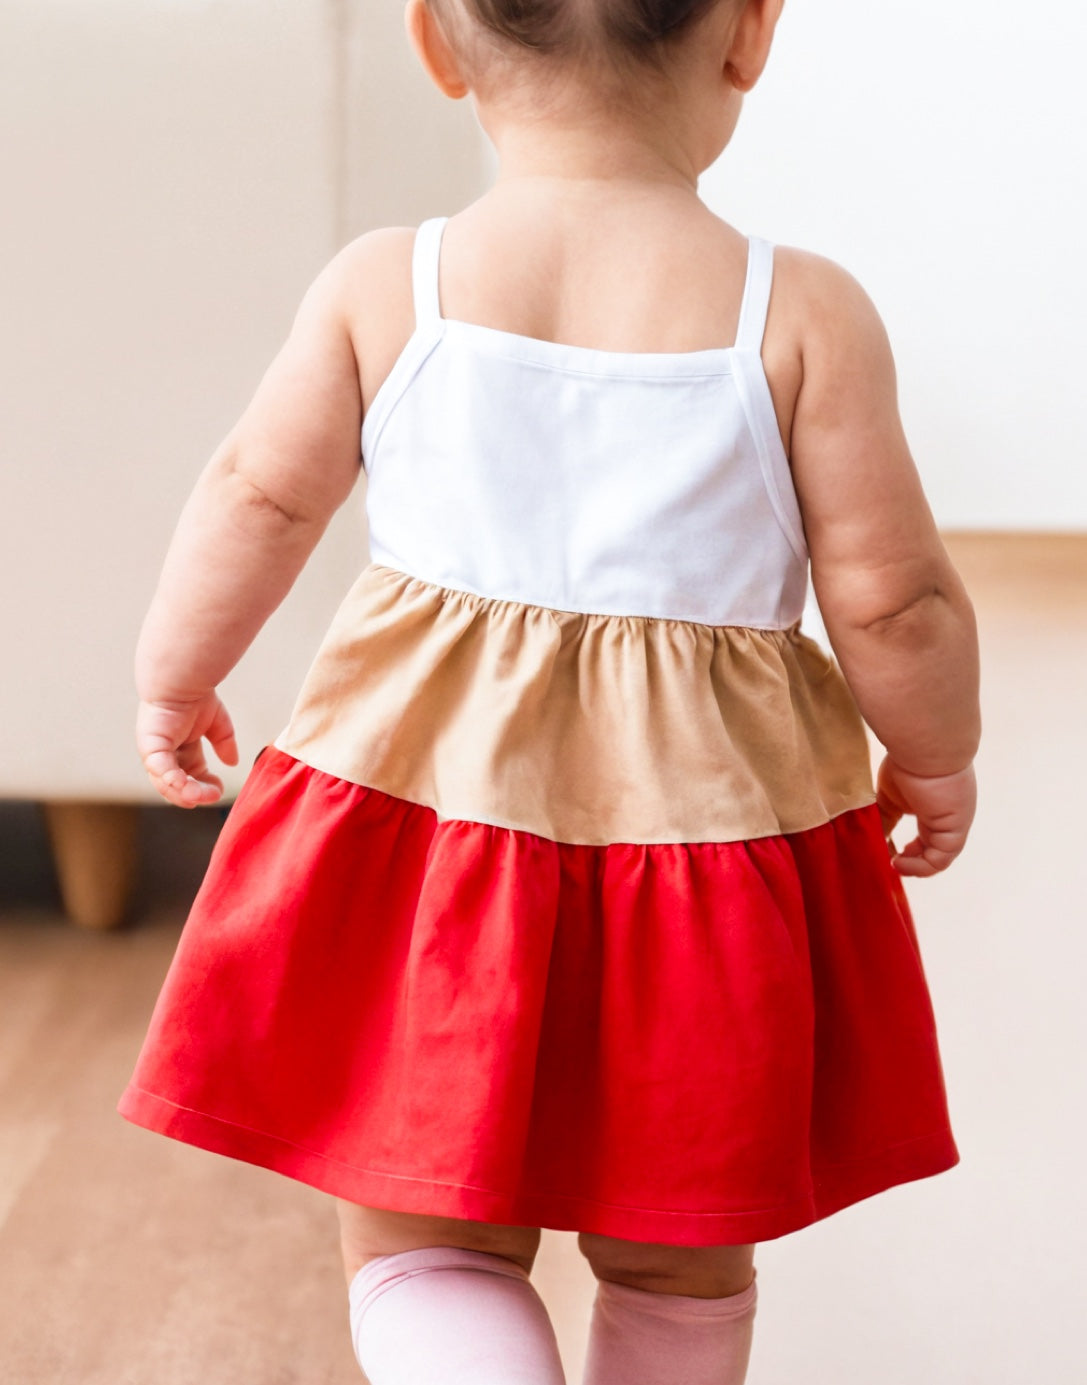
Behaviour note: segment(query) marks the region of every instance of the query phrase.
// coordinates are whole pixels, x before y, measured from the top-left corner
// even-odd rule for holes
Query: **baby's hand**
[[[231,718],[217,694],[213,691],[191,701],[141,701],[137,710],[136,738],[139,754],[153,784],[161,795],[175,805],[187,808],[216,802],[223,793],[223,781],[209,771],[202,741],[206,737],[224,764],[238,764],[239,754]]]
[[[905,771],[887,756],[880,766],[877,779],[877,802],[892,854],[892,865],[901,875],[928,877],[946,869],[963,849],[973,820],[976,806],[976,781],[972,765],[952,774],[922,777]],[[918,836],[901,849],[896,851],[889,835],[904,814],[917,818]]]

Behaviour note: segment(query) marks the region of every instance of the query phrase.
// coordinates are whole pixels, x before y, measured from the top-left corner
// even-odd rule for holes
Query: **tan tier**
[[[571,843],[732,841],[804,830],[874,799],[864,724],[837,665],[797,629],[759,630],[649,617],[573,613],[441,587],[373,562],[363,570],[337,612],[276,746],[318,769],[434,809],[440,817],[492,823]]]

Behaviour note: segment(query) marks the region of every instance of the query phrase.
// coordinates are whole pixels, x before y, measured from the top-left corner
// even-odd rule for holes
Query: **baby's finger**
[[[187,776],[180,764],[177,751],[172,748],[161,747],[141,751],[142,762],[149,775],[154,779],[170,784],[183,783]]]
[[[181,746],[178,751],[178,764],[187,777],[187,782],[181,792],[191,798],[197,796],[200,801],[213,801],[223,792],[223,780],[212,772],[208,764],[202,741],[197,740]],[[200,791],[198,796],[193,785],[198,786]],[[209,788],[213,793],[208,794]]]
[[[900,875],[918,878],[927,878],[946,870],[961,851],[961,846],[955,849],[945,849],[930,842],[926,843],[916,837],[892,858],[892,865]]]
[[[181,806],[198,806],[217,802],[222,795],[222,782],[210,776],[208,780],[201,781],[190,776],[181,792]]]
[[[197,743],[175,749],[163,747],[146,752],[143,756],[144,766],[157,791],[170,802],[184,808],[217,801],[222,792],[222,781],[208,772]]]
[[[176,806],[188,808],[216,802],[221,795],[222,783],[204,783],[179,769],[159,778],[149,771],[149,776],[157,791],[168,801]]]
[[[232,720],[225,706],[219,701],[212,721],[205,734],[221,761],[231,766],[239,763],[240,755]]]

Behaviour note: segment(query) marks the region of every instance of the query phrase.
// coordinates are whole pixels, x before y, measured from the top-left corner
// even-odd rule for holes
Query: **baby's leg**
[[[554,1329],[529,1276],[541,1238],[539,1228],[507,1227],[453,1219],[392,1212],[339,1202],[342,1252],[349,1289],[352,1335],[358,1360],[372,1385],[487,1385],[565,1385]]]
[[[349,1285],[363,1264],[374,1257],[434,1246],[447,1246],[478,1251],[506,1257],[530,1273],[539,1248],[541,1233],[539,1228],[493,1225],[483,1222],[399,1212],[363,1206],[338,1199],[336,1203],[340,1226],[341,1247],[346,1278]]]
[[[717,1385],[743,1385],[750,1357],[757,1293],[753,1263],[754,1246],[682,1247],[638,1243],[581,1232],[577,1241],[598,1280],[583,1385]]]

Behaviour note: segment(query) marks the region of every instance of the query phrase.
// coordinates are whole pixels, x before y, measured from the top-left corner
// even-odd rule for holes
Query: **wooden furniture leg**
[[[138,805],[126,803],[52,801],[42,804],[65,911],[75,923],[85,928],[102,929],[114,928],[123,921],[132,891],[137,860]]]

